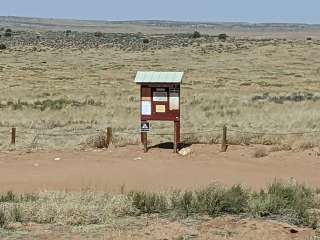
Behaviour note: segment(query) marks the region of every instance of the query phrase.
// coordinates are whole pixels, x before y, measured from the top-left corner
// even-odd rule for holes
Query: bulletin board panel
[[[180,121],[180,85],[176,84],[149,84],[147,85],[141,85],[141,120],[144,121],[156,120],[161,121]],[[150,103],[151,105],[151,115],[150,112]]]

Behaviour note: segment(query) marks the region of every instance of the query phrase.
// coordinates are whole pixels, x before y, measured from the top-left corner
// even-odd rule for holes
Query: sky
[[[250,22],[254,23],[265,22],[312,23],[320,24],[320,0],[183,0],[81,0],[0,0],[0,16],[21,16],[34,17],[57,18],[83,19],[102,20],[167,20],[190,21],[221,22]]]

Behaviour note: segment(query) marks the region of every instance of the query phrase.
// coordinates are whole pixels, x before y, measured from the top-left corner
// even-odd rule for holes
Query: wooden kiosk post
[[[180,137],[180,87],[183,76],[183,72],[138,72],[135,79],[135,82],[140,85],[140,108],[141,130],[141,142],[143,143],[145,153],[147,150],[147,133],[150,132],[150,121],[170,121],[174,122],[174,152],[179,151]]]

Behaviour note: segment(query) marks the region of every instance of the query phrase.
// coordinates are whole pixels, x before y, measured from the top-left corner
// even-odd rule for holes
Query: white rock
[[[60,161],[62,159],[60,158],[55,158],[54,161]]]
[[[181,149],[178,153],[183,156],[186,156],[191,154],[192,153],[192,149],[189,147]]]
[[[134,161],[142,160],[142,158],[141,157],[138,157],[134,158]]]

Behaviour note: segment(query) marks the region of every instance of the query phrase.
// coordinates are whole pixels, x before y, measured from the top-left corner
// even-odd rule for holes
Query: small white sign
[[[172,110],[179,110],[179,93],[172,93],[174,92],[170,93],[169,102],[169,109]]]
[[[160,102],[164,102],[168,101],[168,99],[167,92],[154,92],[153,95],[153,101]]]
[[[151,115],[151,101],[142,101],[141,104],[141,114],[144,115]]]

